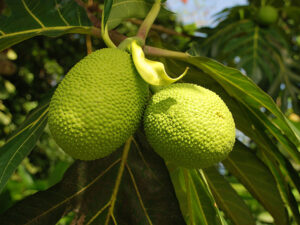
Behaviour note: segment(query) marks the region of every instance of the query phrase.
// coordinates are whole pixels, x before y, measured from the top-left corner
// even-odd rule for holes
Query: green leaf
[[[4,12],[0,17],[0,51],[13,45],[38,35],[57,36],[64,34],[71,33],[92,34],[92,27],[84,9],[77,4],[76,1],[68,0],[49,0],[45,1],[39,0],[10,0],[6,2],[5,14]]]
[[[288,219],[284,204],[280,196],[277,186],[276,182],[272,174],[266,165],[248,148],[238,141],[237,141],[235,145],[233,150],[227,159],[222,162],[228,170],[236,177],[241,181],[241,182],[248,190],[266,209],[272,215],[275,220],[275,224],[288,224]]]
[[[270,96],[265,93],[246,76],[237,70],[223,65],[211,59],[203,57],[190,57],[183,60],[195,66],[211,76],[215,80],[225,89],[228,94],[247,107],[248,110],[255,116],[257,120],[261,121],[271,134],[280,142],[295,161],[300,163],[300,154],[296,147],[299,146],[299,140],[294,131],[289,125],[287,119],[276,105]],[[273,121],[263,113],[261,111],[262,107],[270,111],[277,119],[281,121],[281,126],[277,127]]]
[[[172,165],[169,165],[169,169],[171,177],[180,206],[183,215],[187,224],[188,225],[195,225],[199,224],[204,225],[218,225],[223,224],[217,208],[215,206],[216,204],[212,197],[207,184],[200,172],[196,170],[190,170],[182,168],[174,167],[174,169]]]
[[[108,21],[111,10],[113,4],[113,0],[105,0],[104,3],[103,19],[103,27],[105,27],[107,22]]]
[[[216,201],[219,206],[225,213],[235,225],[247,224],[248,225],[255,225],[256,223],[249,208],[242,199],[231,186],[229,182],[221,175],[219,173],[213,166],[204,170],[205,176],[207,180],[213,195]]]
[[[41,105],[35,110],[32,113],[23,124],[19,130],[12,136],[9,139],[5,145],[0,148],[0,192],[2,191],[6,183],[15,170],[22,161],[30,152],[34,147],[44,128],[47,122],[48,103],[46,103]]]
[[[147,143],[143,134],[139,132],[130,144],[125,145],[124,150],[119,149],[109,156],[102,159],[91,161],[77,161],[68,169],[62,181],[46,191],[39,192],[18,203],[10,209],[0,216],[0,222],[8,225],[31,224],[36,224],[53,225],[64,215],[70,212],[75,213],[72,224],[128,224],[135,225],[146,224],[153,225],[157,224],[172,225],[183,225],[185,224],[181,214],[168,172],[162,159],[157,155],[153,151]],[[127,160],[125,154],[127,147],[130,147]],[[109,222],[105,222],[109,218]]]
[[[1,51],[20,42],[39,35],[43,35],[53,37],[69,33],[90,34],[101,33],[97,28],[93,27],[84,9],[73,0],[50,0],[46,1],[38,0],[9,0],[6,4],[5,12],[7,12],[0,16],[0,51]],[[107,1],[105,5],[104,16],[105,21],[110,29],[117,27],[121,22],[129,18],[137,18],[142,19],[145,17],[152,6],[152,2],[141,0],[135,0],[131,1],[125,0],[118,0],[114,1]],[[171,13],[167,10],[163,8],[159,14],[159,18],[170,16]]]
[[[286,6],[282,9],[287,15],[287,17],[292,19],[295,20],[296,23],[299,23],[300,21],[299,15],[300,13],[300,7],[298,7],[294,5],[289,5],[291,6]]]
[[[300,181],[299,176],[297,172],[293,167],[289,161],[281,152],[273,139],[266,134],[267,129],[263,123],[259,120],[258,121],[255,114],[251,111],[245,105],[229,95],[214,79],[207,74],[200,70],[192,66],[188,74],[183,78],[185,82],[189,82],[198,84],[203,86],[217,93],[223,100],[229,108],[233,115],[236,126],[242,132],[258,145],[258,150],[262,151],[267,153],[278,162],[286,177],[290,184],[297,189],[300,194]],[[178,72],[183,70],[188,64],[179,61],[169,60],[167,62],[168,69],[171,71]],[[283,120],[277,119],[276,123],[279,128],[282,125],[277,122]]]
[[[132,18],[144,19],[148,13],[151,8],[153,3],[148,1],[142,0],[115,0],[112,6],[107,23],[108,24],[108,28],[109,30],[113,29],[118,26],[121,22],[125,20],[125,19]],[[170,16],[172,13],[162,7],[158,16],[158,18]]]
[[[277,145],[273,143],[273,142],[265,133],[265,128],[263,124],[255,118],[256,117],[250,113],[243,105],[234,105],[227,101],[226,103],[229,103],[230,109],[235,112],[235,118],[238,122],[238,128],[242,131],[253,140],[254,140],[258,147],[258,154],[265,155],[267,154],[269,158],[277,162],[275,163],[279,165],[276,168],[281,171],[284,175],[286,181],[291,185],[298,190],[298,193],[300,193],[300,180],[299,175],[293,167],[288,159],[282,154]],[[277,181],[277,183],[277,187],[281,187]],[[283,192],[286,190],[281,188],[283,190],[279,192]],[[288,194],[284,193],[284,196]]]
[[[268,154],[268,157],[276,160],[278,165],[280,169],[284,175],[287,182],[299,191],[300,183],[299,176],[289,161],[281,152],[271,136],[266,135],[266,131],[267,129],[262,121],[257,119],[256,115],[243,103],[232,97],[208,74],[194,67],[191,67],[190,71],[184,78],[185,82],[190,82],[198,84],[210,89],[220,95],[227,105],[232,113],[236,123],[237,129],[241,130],[244,134],[251,138],[257,145],[258,153],[264,154]],[[182,71],[187,65],[187,63],[176,61],[168,60],[168,69],[171,69],[171,71]],[[285,192],[285,196],[288,195],[286,189],[280,189]],[[290,207],[293,207],[292,202],[290,201],[286,204],[291,204]],[[277,123],[278,126],[278,128],[282,124]],[[280,120],[282,123],[282,120],[276,119],[277,122]],[[266,168],[269,166],[265,165],[263,166]],[[280,194],[276,196],[280,198]],[[275,182],[276,186],[278,184]],[[256,197],[255,195],[252,196]]]
[[[292,193],[291,189],[288,184],[288,183],[285,179],[284,175],[278,167],[272,158],[269,158],[267,154],[263,154],[263,158],[276,180],[277,185],[281,195],[285,202],[289,207],[290,208],[293,215],[293,217],[297,224],[300,224],[300,216],[299,207],[295,199],[295,197]],[[279,225],[282,223],[278,223]]]
[[[292,47],[288,41],[287,34],[276,26],[266,27],[260,27],[252,20],[237,20],[234,14],[236,8],[231,8],[228,12],[222,22],[215,28],[208,30],[202,30],[209,36],[202,42],[198,41],[199,47],[194,46],[190,51],[199,55],[201,55],[194,48],[200,48],[205,54],[205,56],[212,57],[220,61],[225,64],[229,64],[233,65],[238,69],[244,70],[247,75],[264,90],[268,91],[270,87],[276,83],[276,88],[279,89],[280,83],[285,83],[286,96],[281,95],[282,91],[270,92],[270,94],[275,100],[277,97],[284,98],[284,102],[291,96],[294,104],[296,99],[297,94],[295,93],[297,89],[291,79],[286,70],[288,70],[288,63],[293,60],[287,53]],[[288,110],[288,106],[284,104],[283,109],[284,111]],[[274,82],[279,80],[281,82]]]

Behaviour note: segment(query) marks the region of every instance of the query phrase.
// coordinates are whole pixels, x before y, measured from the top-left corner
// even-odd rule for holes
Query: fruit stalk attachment
[[[102,13],[101,26],[101,33],[103,40],[108,47],[112,48],[116,48],[116,46],[112,41],[109,36],[107,22],[107,18],[105,18],[105,12]],[[112,7],[110,6],[112,5],[108,6],[108,7]]]
[[[141,46],[138,45],[134,39],[131,43],[131,51],[134,64],[137,70],[143,79],[148,83],[155,86],[161,86],[170,84],[175,82],[179,80],[184,76],[185,76],[189,68],[187,67],[183,73],[178,77],[176,78],[172,78],[166,73],[165,68],[163,63],[157,61],[153,61],[145,58],[145,55]]]
[[[137,34],[137,37],[141,38],[143,41],[143,45],[145,44],[145,40],[151,27],[157,16],[160,10],[161,6],[161,0],[155,0],[155,2],[140,27]]]

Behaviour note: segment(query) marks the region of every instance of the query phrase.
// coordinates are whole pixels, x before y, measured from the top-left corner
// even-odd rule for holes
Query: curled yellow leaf
[[[157,61],[153,61],[145,58],[144,51],[143,53],[142,47],[137,44],[136,41],[132,41],[131,45],[131,49],[133,61],[136,68],[139,73],[144,80],[148,83],[152,85],[159,86],[167,85],[175,82],[179,80],[184,76],[185,76],[189,68],[187,67],[183,73],[178,77],[176,78],[172,78],[166,73],[165,68],[163,63]]]

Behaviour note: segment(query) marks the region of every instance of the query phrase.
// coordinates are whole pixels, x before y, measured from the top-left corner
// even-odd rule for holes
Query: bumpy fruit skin
[[[109,48],[98,50],[87,56],[76,64],[67,74],[56,90],[51,100],[49,111],[49,117],[48,121],[50,130],[56,142],[63,150],[74,158],[84,160],[93,160],[107,156],[123,144],[135,131],[141,120],[148,93],[148,86],[142,79],[135,69],[130,55],[122,50]]]
[[[177,83],[169,86],[154,94],[149,104],[146,109],[144,117],[144,127],[147,139],[155,151],[164,159],[180,166],[188,168],[203,168],[208,167],[224,159],[232,149],[235,141],[235,124],[231,113],[225,104],[219,96],[213,92],[205,88],[193,84],[183,83]]]
[[[262,25],[263,25],[267,26],[272,24],[276,22],[278,18],[278,14],[277,9],[272,6],[267,5],[262,7],[258,10],[257,18],[258,22]]]

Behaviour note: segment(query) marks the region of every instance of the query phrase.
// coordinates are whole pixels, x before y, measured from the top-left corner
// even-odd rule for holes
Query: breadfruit
[[[129,54],[116,48],[109,48],[95,51],[80,61],[70,70],[62,81],[58,86],[51,100],[49,108],[49,119],[48,117],[49,128],[56,142],[63,150],[74,158],[84,160],[93,160],[107,156],[123,144],[135,131],[142,118],[144,108],[148,94],[148,85],[140,76],[136,70]]]
[[[144,128],[147,139],[155,151],[165,160],[186,168],[203,168],[208,167],[224,159],[232,149],[235,141],[235,124],[231,113],[226,105],[218,95],[211,91],[198,85],[185,83],[177,83],[166,87],[153,95],[145,111],[144,118]]]
[[[272,6],[268,5],[262,7],[258,10],[257,19],[258,20],[259,24],[267,26],[272,24],[276,22],[278,18],[278,14],[277,9]]]

